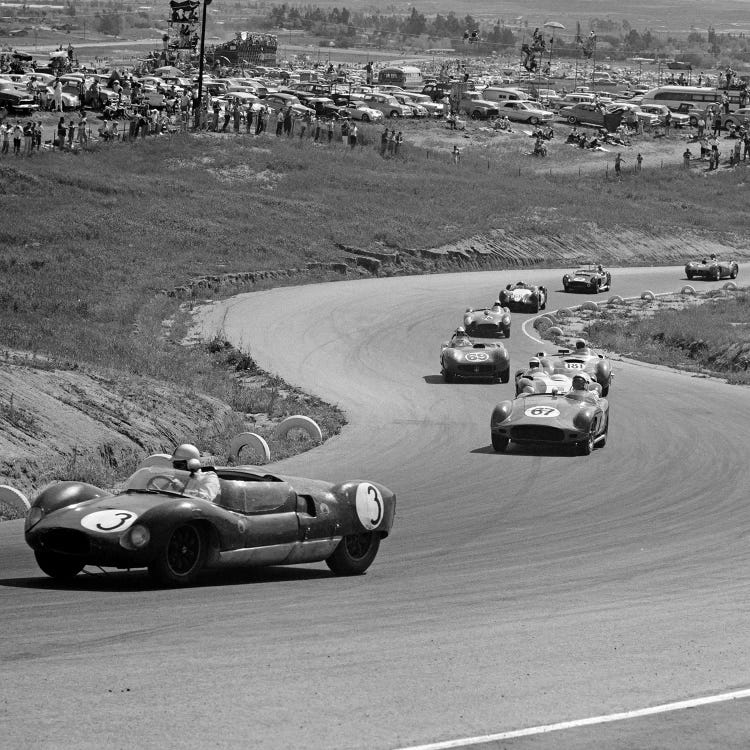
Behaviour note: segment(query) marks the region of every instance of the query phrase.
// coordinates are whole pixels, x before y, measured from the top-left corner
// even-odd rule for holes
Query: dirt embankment
[[[4,353],[0,370],[0,484],[9,484],[29,494],[51,478],[50,468],[99,456],[115,467],[130,457],[168,450],[188,435],[198,434],[223,420],[231,408],[217,400],[145,379],[113,374],[101,376],[76,365],[58,365],[18,353]],[[696,235],[658,236],[645,231],[604,232],[595,227],[582,227],[577,234],[564,237],[541,233],[513,234],[500,230],[434,249],[412,251],[376,246],[365,248],[341,247],[341,261],[333,264],[312,264],[303,268],[197,277],[180,287],[162,292],[180,298],[200,298],[321,278],[349,278],[464,270],[567,266],[588,259],[614,265],[652,265],[680,263],[687,257],[715,252],[742,260],[750,257],[746,243],[730,236],[711,241]]]

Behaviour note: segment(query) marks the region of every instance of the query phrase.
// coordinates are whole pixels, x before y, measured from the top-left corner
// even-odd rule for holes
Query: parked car
[[[410,95],[395,93],[394,98],[400,103],[410,107],[412,111],[412,117],[419,118],[425,118],[429,116],[427,109],[422,105],[412,99]]]
[[[434,101],[428,96],[429,95],[411,92],[408,95],[410,100],[419,104],[425,108],[430,116],[435,117],[442,117],[445,112],[445,106],[443,103]]]
[[[387,117],[393,118],[400,117],[410,117],[412,114],[412,107],[402,104],[392,95],[379,93],[372,93],[370,94],[365,94],[362,99],[367,106],[380,111]]]
[[[608,115],[612,115],[612,123],[614,127],[608,129],[614,130],[620,123],[625,112],[625,108],[618,104],[608,105],[594,104],[585,102],[583,103],[561,107],[557,115],[564,119],[569,123],[574,125],[581,124],[587,124],[606,127],[609,120],[605,119]]]
[[[465,91],[455,105],[455,109],[459,112],[463,112],[468,115],[471,119],[487,119],[497,117],[499,113],[499,107],[497,102],[493,102],[483,99],[481,93],[476,91]]]
[[[654,115],[658,118],[658,124],[664,124],[667,113],[671,113],[671,125],[675,127],[684,127],[690,125],[691,118],[688,114],[670,110],[666,105],[652,104],[643,104],[639,106],[642,112]]]
[[[499,111],[499,116],[507,116],[511,121],[528,123],[532,125],[550,121],[555,117],[554,112],[542,109],[537,103],[530,101],[518,101],[511,100],[498,103]]]
[[[6,82],[0,81],[0,108],[5,108],[9,111],[21,115],[25,115],[32,112],[36,106],[33,96],[27,90],[18,88],[11,82]]]
[[[750,108],[746,107],[744,108],[740,108],[722,116],[722,128],[727,129],[731,126],[736,127],[743,125],[748,121],[750,121]]]
[[[270,93],[264,98],[263,103],[272,109],[277,111],[287,106],[291,106],[293,115],[298,117],[307,114],[314,114],[314,109],[304,106],[296,96],[290,94],[275,92],[277,93]]]
[[[352,101],[342,107],[342,111],[348,115],[352,120],[359,120],[363,122],[383,122],[385,115],[379,110],[375,109],[360,101]]]

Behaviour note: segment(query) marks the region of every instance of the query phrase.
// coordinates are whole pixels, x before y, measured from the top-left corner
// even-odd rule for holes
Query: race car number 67
[[[529,417],[557,417],[560,413],[557,408],[549,406],[535,406],[526,409],[524,413]]]
[[[359,484],[357,488],[356,497],[356,508],[358,517],[361,523],[366,529],[371,530],[375,528],[379,525],[383,518],[384,505],[383,500],[377,488],[369,484]]]

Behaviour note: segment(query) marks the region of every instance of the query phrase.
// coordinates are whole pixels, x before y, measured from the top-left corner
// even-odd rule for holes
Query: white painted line
[[[461,748],[484,743],[542,734],[560,730],[571,729],[676,711],[744,698],[750,698],[750,688],[709,696],[670,703],[624,712],[527,728],[494,734],[399,748],[398,750],[447,750],[451,748]]]

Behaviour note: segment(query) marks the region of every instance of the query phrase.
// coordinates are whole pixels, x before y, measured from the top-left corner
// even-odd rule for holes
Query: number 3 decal
[[[377,488],[369,484],[361,484],[357,486],[356,499],[356,508],[358,517],[360,522],[366,529],[371,530],[377,527],[382,522],[384,511],[384,505],[383,500]]]
[[[122,532],[131,526],[137,518],[136,514],[130,511],[118,510],[103,510],[86,515],[81,520],[81,525],[87,529],[104,533],[111,533]]]

